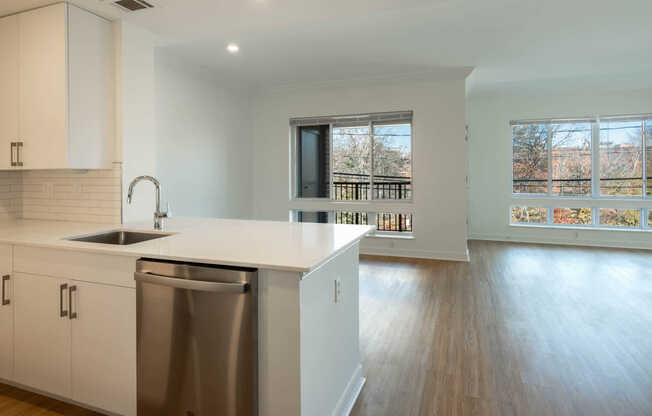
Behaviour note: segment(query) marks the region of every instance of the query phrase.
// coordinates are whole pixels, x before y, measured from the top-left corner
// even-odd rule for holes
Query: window
[[[376,219],[377,229],[380,231],[403,232],[412,232],[412,214],[383,213],[379,213],[376,215]]]
[[[329,212],[323,211],[298,211],[294,214],[297,216],[293,219],[297,222],[312,223],[329,223]]]
[[[293,210],[291,213],[291,220],[296,222],[313,223],[355,224],[368,225],[376,225],[377,231],[394,233],[399,232],[407,233],[412,232],[413,221],[412,223],[413,214],[407,213],[380,213],[349,211],[315,211]]]
[[[575,123],[573,124],[553,124],[549,125],[552,145],[552,195],[591,195],[591,152],[592,130],[590,123]]]
[[[614,227],[626,227],[631,228],[640,226],[640,210],[630,209],[620,209],[600,208],[600,224],[605,226]]]
[[[510,223],[517,224],[601,227],[610,228],[641,228],[650,229],[649,220],[652,210],[652,115],[635,116],[603,116],[591,118],[514,121],[510,123],[512,128],[512,205],[510,209]],[[618,200],[617,204],[610,201]]]
[[[294,132],[295,165],[293,194],[295,198],[323,198],[352,201],[365,200],[412,200],[412,112],[401,112],[354,116],[340,116],[289,120]],[[330,184],[330,189],[324,186],[324,182]]]
[[[411,199],[411,174],[412,168],[411,135],[411,124],[407,123],[399,124],[374,124],[373,148],[374,162],[373,166],[374,180],[374,199]]]
[[[337,223],[375,223],[379,232],[412,232],[412,220],[411,207],[402,204],[412,204],[413,193],[412,162],[412,111],[386,113],[290,119],[292,137],[292,180],[291,201],[305,199],[318,199],[318,209],[335,213],[331,221]],[[398,205],[400,209],[383,217],[378,213],[386,211],[388,202]],[[341,211],[333,204],[337,202],[347,202],[347,211]],[[357,203],[366,205],[364,210],[349,210]]]
[[[547,125],[542,124],[513,125],[513,193],[538,194],[546,194],[548,191],[548,130]]]
[[[369,224],[368,219],[368,214],[365,212],[354,212],[338,211],[334,213],[335,215],[335,221],[333,221],[337,224],[352,224],[367,225]]]
[[[584,225],[588,225],[592,224],[592,210],[589,208],[553,208],[553,224],[565,224]]]
[[[600,123],[600,196],[641,196],[643,187],[642,173],[643,157],[642,151],[643,147],[642,129],[643,121],[613,122],[609,121]]]
[[[520,206],[516,206],[511,208],[511,223],[540,224],[545,224],[547,220],[547,208]]]
[[[647,120],[646,123],[646,171],[646,186],[647,196],[652,196],[652,120]]]
[[[297,195],[304,197],[311,197],[316,198],[329,196],[329,167],[328,158],[330,143],[329,125],[317,125],[315,126],[299,126],[297,129],[297,149],[300,156],[297,160]]]
[[[371,169],[371,126],[357,126],[355,127],[333,127],[333,151],[332,156],[333,178],[333,191],[334,199],[341,200],[364,200],[371,199],[370,187]]]

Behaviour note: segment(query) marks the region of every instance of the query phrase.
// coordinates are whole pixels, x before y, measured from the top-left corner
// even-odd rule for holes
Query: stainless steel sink
[[[127,231],[111,231],[109,232],[100,233],[87,236],[68,238],[69,241],[90,242],[94,243],[118,245],[128,245],[164,237],[168,236],[171,234]]]

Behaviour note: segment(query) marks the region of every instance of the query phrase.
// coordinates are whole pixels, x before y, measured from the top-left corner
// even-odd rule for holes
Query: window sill
[[[406,234],[394,235],[396,234],[382,234],[372,233],[374,234],[367,235],[366,238],[372,238],[389,239],[410,240],[416,239],[412,233]]]
[[[413,198],[407,199],[369,199],[347,200],[340,200],[325,198],[315,198],[307,197],[305,198],[295,197],[290,199],[290,203],[295,202],[318,202],[322,203],[345,204],[357,204],[361,205],[378,204],[383,204],[387,203],[392,204],[413,204],[414,202]]]
[[[647,233],[652,232],[652,228],[638,228],[614,227],[592,226],[578,226],[568,225],[532,224],[511,224],[510,222],[509,226],[517,228],[540,229],[547,229],[568,230],[579,231],[577,230],[588,231],[614,231],[637,232],[642,232]]]
[[[624,196],[620,197],[614,196],[597,196],[597,197],[577,195],[576,196],[570,195],[549,195],[527,194],[512,194],[512,199],[517,200],[521,199],[524,200],[548,200],[559,201],[563,200],[578,201],[625,201],[650,202],[652,195],[644,196],[634,196],[628,197]]]

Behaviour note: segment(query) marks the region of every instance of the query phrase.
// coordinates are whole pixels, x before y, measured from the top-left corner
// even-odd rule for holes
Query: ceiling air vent
[[[146,1],[142,0],[119,0],[113,2],[114,5],[124,10],[129,11],[136,11],[155,7]]]

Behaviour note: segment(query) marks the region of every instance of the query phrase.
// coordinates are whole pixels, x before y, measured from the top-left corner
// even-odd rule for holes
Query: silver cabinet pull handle
[[[22,152],[23,142],[17,142],[16,144],[17,152],[16,150],[17,159],[17,163],[16,161],[17,166],[23,166],[22,157]]]
[[[77,319],[77,316],[78,318],[77,312],[73,312],[73,293],[77,291],[77,287],[76,285],[72,285],[69,289],[69,305],[68,310],[69,308],[69,319]]]
[[[2,277],[2,291],[1,289],[2,295],[2,305],[5,306],[10,304],[10,300],[6,298],[6,282],[10,280],[10,275],[5,275],[3,276]]]
[[[16,146],[16,142],[11,142],[10,145],[10,157],[11,167],[16,166],[15,155]]]
[[[172,278],[165,276],[140,272],[136,272],[134,276],[136,281],[166,286],[175,288],[199,291],[215,292],[234,293],[244,293],[248,291],[249,287],[249,283],[227,283],[176,278]]]
[[[60,287],[60,317],[64,317],[68,316],[68,311],[64,310],[64,301],[63,296],[64,298],[64,294],[63,292],[68,288],[68,284],[61,284]]]

